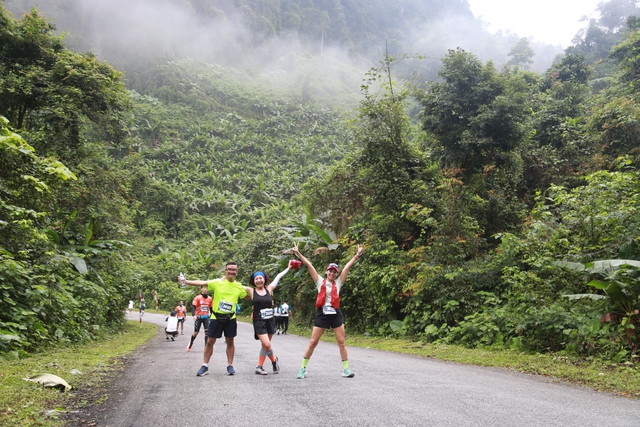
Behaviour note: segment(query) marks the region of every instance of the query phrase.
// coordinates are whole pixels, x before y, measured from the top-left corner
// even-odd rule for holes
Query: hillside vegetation
[[[348,330],[379,336],[402,336],[422,341],[511,348],[533,352],[557,352],[636,364],[640,305],[638,211],[640,202],[637,50],[640,40],[635,1],[602,3],[603,17],[577,36],[576,43],[541,74],[528,70],[530,56],[509,55],[514,61],[503,67],[459,46],[445,50],[434,76],[433,59],[388,48],[368,71],[362,72],[354,63],[299,50],[273,56],[268,68],[204,56],[140,54],[138,64],[114,57],[126,74],[95,54],[68,49],[66,36],[79,46],[82,32],[58,36],[53,25],[35,9],[18,19],[0,7],[0,154],[4,167],[0,172],[0,352],[7,358],[38,351],[43,342],[79,342],[123,326],[126,301],[144,295],[149,303],[154,297],[165,312],[193,294],[177,285],[176,277],[181,270],[189,278],[216,278],[227,260],[238,261],[242,283],[258,268],[273,276],[287,265],[295,241],[318,268],[330,262],[346,263],[361,243],[366,251],[353,268],[341,295]],[[284,277],[275,298],[289,301],[301,326],[311,324],[315,289],[304,270]],[[277,14],[271,2],[243,2],[273,34],[285,37],[296,18],[282,11],[298,7],[303,23],[314,21],[302,2],[282,2]],[[382,35],[375,16],[358,26],[353,21],[364,9],[364,2],[341,2],[352,58],[367,54],[363,42]],[[186,1],[199,19],[231,15],[224,7],[241,2]],[[405,2],[444,14],[455,2]],[[60,11],[83,2],[49,2]],[[309,29],[299,39],[303,47],[317,31]],[[266,53],[260,42],[243,40],[256,51]],[[412,22],[384,22],[398,31]],[[347,14],[348,6],[360,5],[359,13]]]

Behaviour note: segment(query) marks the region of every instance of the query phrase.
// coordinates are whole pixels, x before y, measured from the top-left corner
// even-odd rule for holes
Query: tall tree
[[[518,66],[526,70],[528,70],[533,62],[532,58],[536,55],[529,43],[528,39],[525,37],[520,39],[518,43],[511,49],[507,55],[510,58],[506,65],[513,66]]]
[[[129,108],[129,97],[122,81],[122,74],[107,64],[100,62],[91,54],[75,54],[64,46],[62,37],[55,34],[55,27],[49,23],[34,8],[19,21],[11,19],[6,9],[0,8],[0,57],[5,58],[0,67],[0,113],[9,119],[10,123],[24,135],[39,152],[58,155],[65,159],[75,156],[81,142],[81,132],[89,130],[113,144],[119,143],[124,136],[124,126],[121,120],[121,113]]]
[[[504,154],[515,150],[526,135],[522,124],[527,104],[528,85],[521,74],[508,72],[498,73],[490,61],[484,66],[476,56],[459,48],[450,51],[443,60],[443,65],[438,74],[443,81],[432,85],[421,95],[423,127],[437,137],[436,147],[439,153],[443,166],[465,169],[467,175],[481,171],[486,166],[505,159]]]

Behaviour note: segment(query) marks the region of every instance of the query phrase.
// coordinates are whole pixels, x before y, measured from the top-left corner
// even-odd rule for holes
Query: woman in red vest
[[[364,248],[359,244],[356,254],[344,267],[340,273],[338,264],[330,263],[326,269],[326,278],[319,275],[311,263],[299,251],[297,243],[293,249],[294,253],[305,265],[308,269],[312,279],[317,286],[318,294],[316,302],[316,315],[311,337],[303,358],[302,365],[297,375],[297,379],[303,379],[306,375],[308,362],[323,333],[329,328],[333,329],[339,348],[343,366],[342,377],[351,378],[355,375],[348,367],[348,353],[345,342],[344,318],[340,309],[340,301],[339,292],[348,275],[348,271],[362,253]]]

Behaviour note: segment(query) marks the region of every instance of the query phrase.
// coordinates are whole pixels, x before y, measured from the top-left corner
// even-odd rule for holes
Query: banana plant
[[[337,243],[338,237],[333,230],[321,228],[324,224],[319,218],[315,218],[311,214],[307,213],[302,218],[301,222],[293,221],[294,227],[286,227],[284,230],[293,235],[293,240],[297,241],[302,247],[309,245],[317,246],[313,253],[315,255],[322,253],[326,253],[337,249],[341,245]]]
[[[561,261],[553,262],[554,265],[578,272],[584,272],[596,278],[586,284],[604,293],[604,295],[595,293],[566,295],[564,296],[573,299],[589,298],[594,299],[608,299],[612,305],[612,311],[602,316],[600,321],[607,322],[618,322],[625,328],[628,339],[632,341],[631,346],[636,350],[638,346],[637,342],[640,329],[640,261],[623,259],[613,259],[609,260],[599,260],[584,264],[567,261]]]
[[[594,294],[588,294],[566,295],[575,299],[583,298],[600,299],[607,298],[620,309],[628,313],[632,312],[640,305],[640,283],[638,271],[640,270],[640,261],[635,260],[613,259],[595,261],[585,264],[567,261],[561,261],[553,262],[554,265],[576,271],[599,277],[590,281],[587,285],[599,290],[603,291],[606,295]]]
[[[97,227],[98,219],[93,216],[85,226],[84,235],[80,240],[72,233],[68,230],[70,225],[76,217],[77,213],[75,210],[59,232],[50,228],[45,229],[45,233],[51,242],[58,246],[71,264],[75,267],[78,272],[84,275],[88,272],[88,267],[86,261],[98,256],[107,255],[113,252],[118,252],[125,246],[132,246],[126,242],[114,240],[100,240],[92,239],[93,235],[93,230]]]

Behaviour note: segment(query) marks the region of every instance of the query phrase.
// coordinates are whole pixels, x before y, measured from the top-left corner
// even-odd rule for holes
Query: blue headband
[[[266,279],[266,275],[263,272],[259,271],[257,272],[255,272],[252,276],[253,280],[254,279],[256,278],[254,277],[261,276]]]

